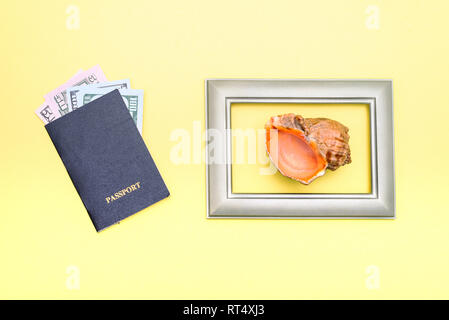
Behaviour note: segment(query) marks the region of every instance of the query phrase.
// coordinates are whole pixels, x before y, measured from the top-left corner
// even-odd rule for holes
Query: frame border
[[[353,80],[293,79],[208,79],[205,82],[206,108],[206,180],[207,218],[245,218],[346,219],[350,218],[375,219],[395,219],[394,146],[392,80],[371,80],[359,79]],[[230,121],[231,103],[249,103],[358,103],[369,104],[370,112],[371,170],[372,193],[368,194],[254,194],[232,193],[231,158],[231,144]],[[209,146],[211,140],[210,129],[218,130],[226,139],[217,145],[223,152],[223,160],[218,163],[211,161]]]

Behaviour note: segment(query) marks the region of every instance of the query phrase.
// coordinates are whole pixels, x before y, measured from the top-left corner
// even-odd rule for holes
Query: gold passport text
[[[136,182],[136,183],[129,186],[105,198],[105,199],[107,203],[108,204],[130,193],[139,189],[140,189],[140,182]]]

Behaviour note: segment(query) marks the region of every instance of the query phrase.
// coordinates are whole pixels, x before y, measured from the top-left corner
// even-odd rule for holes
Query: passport
[[[49,123],[45,127],[92,221],[97,232],[118,222],[169,196],[169,192],[128,110],[118,90],[117,89]]]

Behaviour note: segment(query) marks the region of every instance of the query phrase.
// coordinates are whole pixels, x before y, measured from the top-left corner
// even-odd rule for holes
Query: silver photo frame
[[[357,218],[372,219],[391,219],[395,217],[394,150],[392,87],[392,80],[315,80],[283,79],[268,80],[262,79],[209,79],[205,81],[206,107],[206,168],[207,214],[208,218],[260,218],[351,219]],[[232,193],[231,143],[230,120],[232,103],[322,103],[369,104],[371,159],[371,194],[270,194]],[[225,138],[217,140],[211,132],[221,132]],[[216,161],[217,152],[223,154],[225,162]],[[213,140],[214,151],[210,146]]]

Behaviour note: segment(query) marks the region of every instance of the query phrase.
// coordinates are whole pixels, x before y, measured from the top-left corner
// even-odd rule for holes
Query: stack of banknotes
[[[75,75],[62,85],[45,95],[45,103],[40,106],[35,112],[40,119],[46,124],[75,110],[82,107],[89,102],[113,90],[118,89],[140,133],[142,133],[143,117],[143,90],[131,89],[129,79],[110,81],[107,80],[101,68],[97,65],[86,71],[80,70]]]

